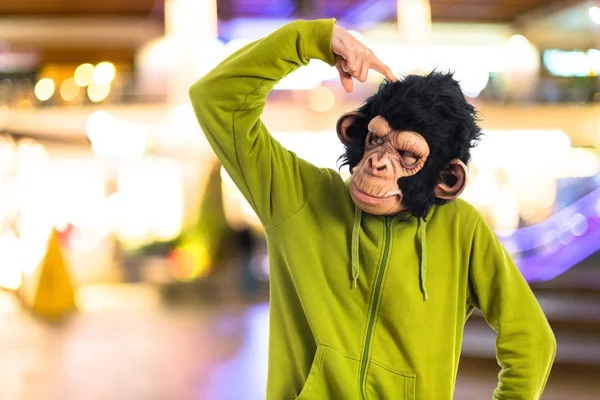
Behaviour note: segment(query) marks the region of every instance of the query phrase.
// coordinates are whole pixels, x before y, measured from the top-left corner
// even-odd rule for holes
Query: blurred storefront
[[[474,150],[469,189],[462,195],[481,210],[517,259],[557,249],[594,230],[600,214],[599,171],[600,116],[598,78],[600,59],[596,41],[597,10],[585,2],[520,15],[516,5],[501,18],[475,10],[461,19],[451,8],[423,1],[378,1],[378,14],[361,2],[257,2],[250,7],[236,1],[202,2],[175,0],[156,3],[137,0],[121,20],[90,9],[85,19],[64,20],[49,12],[42,22],[22,9],[17,16],[34,28],[25,35],[22,26],[13,21],[0,31],[5,41],[0,54],[0,243],[0,285],[13,290],[37,268],[52,230],[58,231],[78,285],[101,281],[148,280],[157,282],[192,281],[208,276],[212,268],[237,249],[216,251],[236,233],[248,229],[261,244],[260,224],[243,198],[217,163],[196,122],[187,97],[187,87],[229,54],[296,17],[335,17],[369,45],[398,74],[452,69],[461,81],[465,93],[481,112],[486,139]],[[363,98],[377,88],[380,77],[375,73],[351,95],[345,94],[337,82],[337,71],[315,60],[278,84],[263,117],[274,136],[291,150],[319,166],[336,169],[342,147],[332,129],[340,114],[358,106]],[[257,275],[264,279],[268,274],[263,243],[256,248]],[[551,32],[563,20],[569,41]],[[564,269],[556,268],[552,274],[531,273],[531,279],[546,279]],[[592,208],[574,209],[572,205],[585,198]],[[136,258],[153,265],[141,273]],[[587,246],[577,254],[591,254],[599,249]],[[69,23],[73,34],[64,33]]]
[[[26,1],[0,0],[0,314],[3,318],[1,399],[106,398],[264,398],[268,336],[268,255],[260,221],[217,160],[199,128],[187,95],[189,86],[234,51],[295,19],[334,18],[372,48],[398,75],[436,70],[454,70],[466,96],[480,110],[485,137],[474,150],[467,189],[461,196],[480,210],[532,286],[558,337],[557,362],[545,394],[550,399],[599,399],[596,378],[600,367],[600,273],[600,3],[595,0],[452,0],[188,0]],[[281,81],[270,96],[262,118],[276,140],[318,167],[337,169],[343,148],[334,130],[339,116],[355,108],[376,89],[382,77],[374,73],[350,95],[341,88],[336,70],[316,60]],[[456,395],[462,399],[485,398],[497,382],[495,335],[476,312],[467,323]],[[29,317],[21,306],[43,317],[68,314],[75,302],[81,312],[60,328]],[[164,306],[188,293],[201,294],[188,309]]]

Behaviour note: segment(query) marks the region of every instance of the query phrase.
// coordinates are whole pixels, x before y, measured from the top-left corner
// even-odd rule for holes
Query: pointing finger
[[[386,78],[392,82],[397,82],[397,78],[393,73],[389,67],[383,63],[380,59],[373,55],[372,58],[371,64],[371,68],[376,71],[383,75]]]

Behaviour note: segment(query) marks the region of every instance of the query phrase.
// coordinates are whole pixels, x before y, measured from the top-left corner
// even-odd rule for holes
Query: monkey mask
[[[458,84],[451,75],[434,72],[426,76],[410,75],[396,83],[384,82],[376,94],[367,99],[358,110],[344,114],[337,122],[337,135],[346,148],[346,153],[340,158],[349,166],[352,175],[349,189],[352,200],[363,211],[374,215],[391,216],[404,211],[423,219],[434,204],[443,204],[458,197],[463,191],[467,183],[467,164],[470,159],[470,151],[481,134],[475,115],[475,110],[466,100]]]

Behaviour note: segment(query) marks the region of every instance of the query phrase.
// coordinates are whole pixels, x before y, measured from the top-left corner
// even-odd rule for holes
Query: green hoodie
[[[331,39],[335,20],[295,21],[236,52],[191,87],[190,94],[197,118],[214,151],[265,227],[270,259],[270,325],[267,400],[376,400],[441,400],[452,399],[465,322],[475,307],[481,310],[490,326],[497,332],[497,359],[502,368],[494,399],[528,400],[539,399],[548,377],[557,347],[548,323],[529,286],[489,226],[472,206],[461,200],[433,208],[425,222],[403,214],[392,218],[362,214],[351,200],[347,186],[336,170],[317,168],[281,146],[269,133],[260,119],[269,91],[285,76],[316,58],[334,66]]]

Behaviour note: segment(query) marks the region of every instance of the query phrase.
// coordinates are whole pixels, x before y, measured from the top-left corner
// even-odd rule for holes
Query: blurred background
[[[188,87],[235,50],[293,20],[332,17],[373,49],[397,74],[453,69],[468,97],[482,113],[486,139],[474,150],[470,184],[463,197],[481,210],[530,282],[557,335],[558,357],[543,399],[600,399],[600,79],[600,1],[562,0],[267,0],[0,0],[0,398],[8,400],[98,399],[217,400],[264,398],[268,333],[268,261],[263,232],[253,212],[222,169],[200,131],[188,100]],[[358,106],[376,88],[381,77],[374,74],[350,96],[340,87],[336,70],[316,60],[283,80],[271,95],[262,120],[283,144],[316,165],[334,168],[342,149],[333,130],[338,116]],[[459,400],[489,399],[497,380],[494,333],[476,313],[467,324],[455,399]]]

